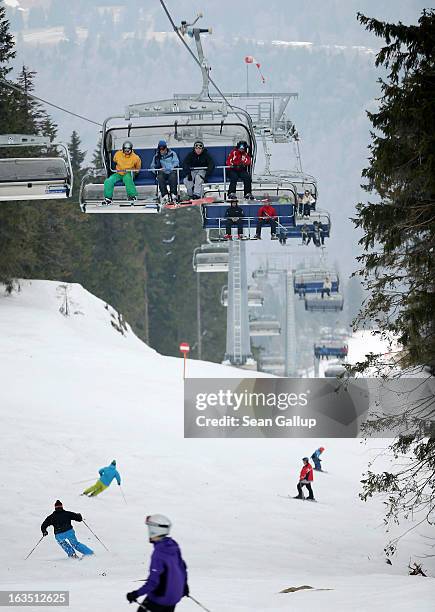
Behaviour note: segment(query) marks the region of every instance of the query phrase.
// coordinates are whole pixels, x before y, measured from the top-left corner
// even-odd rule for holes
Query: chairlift
[[[203,186],[205,195],[216,193],[218,198],[223,198],[228,189],[226,158],[239,139],[247,142],[252,156],[255,161],[256,143],[249,115],[243,110],[230,108],[223,102],[204,100],[180,99],[176,100],[170,99],[128,106],[124,117],[116,116],[107,118],[104,122],[102,131],[101,154],[104,170],[98,174],[92,173],[85,176],[82,182],[80,193],[80,204],[82,211],[92,213],[159,212],[162,208],[162,198],[157,186],[156,171],[151,169],[151,163],[159,140],[165,140],[169,149],[176,152],[180,162],[180,167],[175,168],[177,180],[177,198],[186,197],[186,189],[183,182],[184,174],[181,166],[184,159],[191,151],[195,141],[200,140],[204,143],[215,164],[214,170]],[[141,168],[134,179],[138,194],[136,201],[130,202],[126,197],[124,184],[116,183],[112,204],[104,206],[103,181],[116,171],[113,160],[116,151],[121,149],[125,140],[132,141],[134,152],[141,158]]]
[[[252,308],[255,307],[263,307],[264,298],[262,290],[254,287],[248,287],[248,307]],[[228,286],[223,286],[221,293],[221,302],[222,306],[227,307],[228,305]]]
[[[294,277],[294,292],[300,296],[304,296],[308,293],[314,293],[321,292],[325,279],[329,278],[332,284],[331,293],[337,293],[339,288],[339,278],[337,272],[321,268],[308,268],[306,269],[296,270]]]
[[[279,376],[280,375],[284,375],[285,361],[283,357],[279,355],[270,355],[266,356],[262,356],[260,360],[260,365],[262,370],[273,373],[280,372]]]
[[[277,336],[281,334],[281,327],[279,321],[275,317],[271,316],[271,317],[266,316],[260,318],[250,319],[249,324],[249,330],[250,336],[260,336],[264,337],[273,336]]]
[[[268,275],[268,270],[260,267],[252,272],[252,278],[255,279],[265,279]]]
[[[51,143],[49,137],[43,136],[15,134],[2,134],[0,138],[0,150],[5,149],[8,156],[0,159],[0,201],[46,200],[63,199],[71,196],[73,184],[73,176],[69,151],[67,146],[62,143]],[[46,150],[46,154],[34,157],[20,157],[16,155],[20,150],[28,148]],[[12,151],[14,156],[9,156]]]
[[[325,292],[322,297],[321,291],[316,293],[308,293],[305,297],[305,310],[311,312],[335,312],[343,310],[344,302],[343,294],[337,293],[330,293],[329,297]]]
[[[314,356],[319,359],[324,358],[334,357],[345,358],[348,353],[348,346],[346,341],[340,340],[318,340],[314,345]]]
[[[221,272],[225,273],[228,272],[229,266],[229,258],[228,247],[226,244],[216,245],[207,244],[197,248],[194,250],[192,263],[194,271],[199,273],[206,272]]]
[[[341,376],[345,374],[346,373],[346,369],[344,365],[338,364],[331,364],[324,370],[324,374],[325,378],[336,378]]]

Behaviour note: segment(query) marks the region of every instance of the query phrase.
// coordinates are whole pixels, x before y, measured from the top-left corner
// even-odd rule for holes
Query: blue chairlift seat
[[[339,341],[321,341],[314,344],[314,354],[316,358],[325,357],[339,357],[343,358],[347,356],[348,352],[348,348],[347,343]]]
[[[134,152],[141,158],[141,169],[135,181],[135,185],[154,185],[156,182],[155,174],[148,170],[151,166],[152,160],[156,152],[156,148],[148,149],[134,148]],[[234,147],[229,145],[227,146],[216,146],[206,147],[215,164],[215,168],[207,180],[208,183],[222,183],[224,179],[224,175],[223,168],[218,168],[218,166],[225,166],[227,157]],[[181,167],[185,158],[192,151],[192,147],[171,147],[171,150],[177,153]],[[115,167],[113,157],[116,151],[112,149],[111,154],[111,168]],[[115,185],[123,185],[120,181]],[[181,172],[180,180],[184,178]]]
[[[328,275],[332,283],[331,293],[337,293],[339,289],[339,281],[337,273],[333,271],[320,269],[304,269],[302,270],[297,270],[294,279],[294,287],[295,293],[316,293],[321,292],[324,280]]]
[[[295,293],[303,292],[304,293],[320,293],[323,287],[323,281],[311,281],[313,282],[299,283],[294,282]],[[338,293],[338,281],[333,281],[332,284],[331,293]]]
[[[230,203],[216,204],[212,204],[206,204],[202,205],[203,223],[203,228],[208,230],[212,229],[216,230],[225,229],[225,212]],[[294,212],[294,207],[292,203],[279,204],[272,202],[278,216],[279,224],[287,229],[294,228],[295,223]],[[265,203],[260,201],[255,203],[239,203],[244,212],[243,227],[255,230],[258,217],[258,211]]]

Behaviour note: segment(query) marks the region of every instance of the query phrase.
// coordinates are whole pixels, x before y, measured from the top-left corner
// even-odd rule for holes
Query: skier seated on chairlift
[[[271,205],[269,197],[266,197],[262,200],[266,203],[258,209],[258,219],[256,229],[256,234],[254,239],[261,239],[261,234],[262,226],[266,224],[270,225],[271,229],[271,239],[273,240],[277,239],[276,233],[277,225],[277,213],[274,207]]]
[[[177,175],[175,168],[179,167],[179,160],[176,152],[168,148],[166,140],[160,140],[150,166],[153,172],[157,175],[157,179],[163,203],[177,199]]]
[[[229,207],[226,209],[225,214],[226,221],[225,226],[226,231],[225,240],[232,240],[232,228],[235,224],[237,226],[238,238],[243,240],[243,220],[244,212],[242,208],[238,205],[238,201],[236,199],[232,199]]]
[[[330,297],[332,286],[332,282],[329,276],[326,276],[323,282],[323,286],[321,290],[321,298],[324,299],[324,294],[326,293],[328,297]]]
[[[324,452],[325,448],[323,447],[319,447],[319,448],[315,450],[311,457],[314,463],[314,470],[321,471],[322,471],[320,455]]]
[[[104,200],[102,204],[108,206],[112,203],[114,188],[117,181],[122,181],[126,188],[128,200],[133,204],[137,199],[137,190],[133,179],[138,175],[141,165],[141,159],[133,150],[133,145],[131,141],[125,141],[122,146],[122,150],[117,151],[113,158],[116,172],[114,173],[104,181]]]
[[[205,147],[203,141],[197,140],[194,144],[191,152],[186,157],[183,162],[183,168],[185,175],[184,181],[189,198],[194,199],[201,199],[203,196],[203,183],[207,181],[208,176],[212,173],[215,165],[213,160]]]
[[[249,147],[247,141],[239,141],[229,154],[226,161],[226,166],[229,167],[227,171],[227,176],[229,180],[229,184],[228,199],[235,199],[236,197],[237,181],[243,181],[244,187],[244,199],[255,199],[252,195],[252,181],[249,170],[252,164],[252,160],[249,151]]]
[[[301,282],[298,290],[299,298],[301,299],[305,298],[306,292],[306,286],[304,282]]]
[[[305,499],[302,489],[303,485],[307,488],[308,492],[308,500],[314,500],[314,497],[311,485],[313,481],[313,469],[310,463],[308,457],[303,457],[303,466],[300,473],[299,481],[297,485],[298,494],[294,499]]]
[[[314,198],[309,190],[305,190],[304,194],[302,198],[298,198],[299,200],[299,214],[305,217],[309,217],[311,212],[311,205],[315,203],[315,199]]]
[[[323,228],[319,222],[315,221],[313,224],[313,229],[311,232],[308,227],[305,223],[301,228],[302,244],[307,245],[313,240],[314,245],[317,247],[324,246],[324,232]]]

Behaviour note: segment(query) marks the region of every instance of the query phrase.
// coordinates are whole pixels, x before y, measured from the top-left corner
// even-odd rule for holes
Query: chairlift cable
[[[159,0],[161,5],[171,24],[176,34],[189,53],[200,68],[202,67],[200,62],[194,53],[184,39],[180,33],[165,4],[164,0]],[[212,78],[208,74],[208,79],[222,98],[228,105],[231,109],[233,106],[225,96],[223,92],[219,88]]]
[[[25,91],[15,84],[3,78],[0,78],[0,82],[5,85],[17,91],[22,94],[39,101],[47,105],[55,108],[61,111],[93,124],[101,127],[102,124],[64,108],[57,105]]]

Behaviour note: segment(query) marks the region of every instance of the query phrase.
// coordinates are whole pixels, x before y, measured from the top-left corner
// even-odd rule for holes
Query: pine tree
[[[14,44],[13,37],[9,30],[10,24],[6,17],[6,12],[5,8],[2,4],[0,7],[0,79],[8,79],[8,76],[12,69],[12,68],[9,64],[15,57],[16,53],[14,49]],[[2,118],[2,124],[4,125],[10,122],[12,115],[10,108],[12,100],[12,90],[0,82],[0,115]]]
[[[402,367],[428,365],[435,369],[435,346],[433,316],[435,304],[434,296],[435,266],[434,256],[435,242],[435,226],[433,214],[435,201],[435,11],[423,11],[417,26],[389,24],[359,15],[359,20],[379,37],[385,38],[387,44],[377,53],[376,66],[383,65],[389,70],[388,81],[380,81],[382,93],[379,110],[368,115],[373,125],[370,166],[362,172],[367,181],[363,189],[376,197],[376,202],[362,203],[357,206],[358,214],[354,224],[365,232],[361,241],[365,252],[358,260],[364,264],[360,272],[371,295],[358,319],[374,321],[383,333],[395,336],[403,348],[396,362]]]
[[[378,112],[368,113],[373,126],[370,165],[362,172],[368,183],[364,187],[377,201],[359,204],[355,224],[365,232],[360,242],[366,251],[358,260],[364,264],[360,273],[370,294],[359,316],[359,321],[375,322],[382,334],[396,337],[402,348],[395,361],[395,367],[423,369],[424,364],[433,372],[435,367],[434,340],[435,222],[435,11],[423,11],[417,25],[391,24],[359,15],[359,21],[387,43],[377,55],[376,66],[384,65],[388,72],[387,81],[380,80],[382,93]],[[396,460],[389,470],[376,473],[369,470],[364,479],[361,497],[364,501],[377,493],[382,494],[386,510],[385,523],[399,523],[403,518],[420,517],[414,527],[426,522],[433,526],[435,505],[435,436],[433,426],[435,412],[433,388],[419,378],[414,378],[416,389],[424,389],[424,396],[416,402],[403,392],[397,399],[397,416],[383,415],[368,422],[365,427],[366,434],[397,431],[401,434],[389,445],[388,451]],[[372,355],[354,369],[364,372],[370,363],[382,367],[381,356]],[[387,554],[395,553],[399,535],[386,546]]]
[[[86,172],[86,168],[83,168],[82,165],[86,156],[86,152],[80,150],[81,141],[78,133],[74,130],[71,135],[71,139],[68,144],[68,148],[70,153],[71,163],[74,179],[73,192],[72,196],[74,201],[78,201],[77,199],[80,187],[81,180]]]

